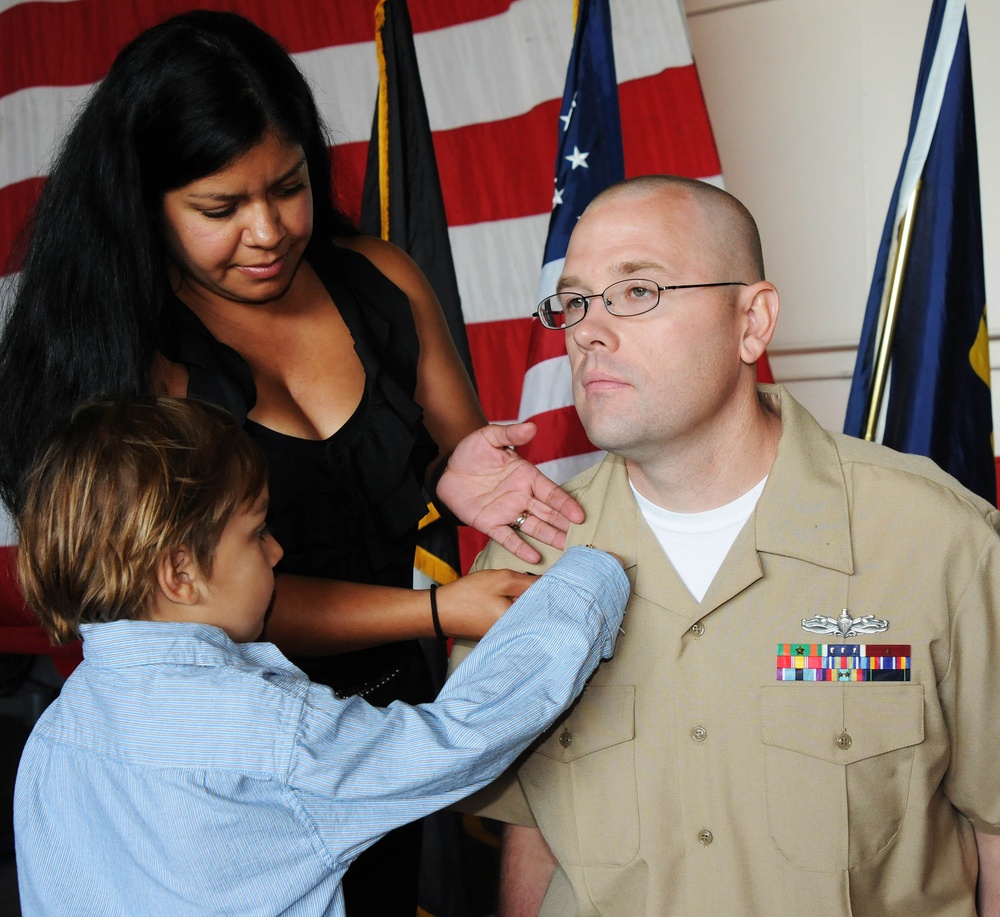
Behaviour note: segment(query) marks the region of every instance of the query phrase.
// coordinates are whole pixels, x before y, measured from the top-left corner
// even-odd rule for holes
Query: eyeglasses
[[[636,316],[653,310],[660,302],[661,292],[688,289],[739,285],[746,286],[746,282],[723,282],[661,286],[650,280],[640,279],[625,279],[609,285],[603,293],[587,295],[569,291],[557,293],[542,299],[532,317],[538,317],[543,327],[553,330],[564,330],[582,321],[589,309],[591,299],[601,298],[608,312],[616,316]]]

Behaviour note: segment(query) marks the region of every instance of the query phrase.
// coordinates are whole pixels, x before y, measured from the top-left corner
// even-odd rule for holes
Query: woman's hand
[[[479,640],[521,594],[537,581],[537,576],[503,569],[474,572],[438,588],[436,597],[441,627],[447,636],[462,639]]]
[[[514,451],[515,447],[529,442],[537,432],[534,423],[527,422],[511,425],[488,425],[466,436],[456,447],[438,484],[436,495],[462,521],[487,535],[525,562],[536,563],[541,559],[539,553],[519,536],[511,525],[521,519],[518,529],[525,534],[560,549],[565,546],[566,534],[570,524],[583,522],[585,515],[582,507],[562,489]]]

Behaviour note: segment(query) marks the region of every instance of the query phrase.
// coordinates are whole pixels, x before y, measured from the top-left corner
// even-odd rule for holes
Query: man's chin
[[[629,435],[629,431],[621,429],[621,425],[610,421],[601,423],[583,421],[583,426],[589,440],[596,448],[617,455],[627,455],[629,445],[635,437]]]

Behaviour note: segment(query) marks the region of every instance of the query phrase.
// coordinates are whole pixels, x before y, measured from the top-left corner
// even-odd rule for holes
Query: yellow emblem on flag
[[[980,321],[977,335],[969,354],[970,363],[973,370],[980,379],[989,387],[990,383],[989,336],[984,305],[983,313]]]

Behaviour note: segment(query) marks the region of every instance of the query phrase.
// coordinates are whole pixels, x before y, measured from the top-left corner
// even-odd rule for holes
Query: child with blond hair
[[[412,707],[396,701],[384,710],[312,683],[271,644],[259,643],[281,549],[265,527],[268,476],[260,450],[224,411],[195,401],[150,396],[83,406],[42,452],[28,478],[20,527],[19,573],[26,598],[57,644],[82,635],[85,659],[32,731],[23,755],[15,789],[15,838],[22,912],[29,915],[344,914],[340,881],[353,859],[387,831],[454,802],[490,782],[573,701],[600,659],[611,655],[629,591],[628,580],[615,558],[593,548],[574,548],[507,610],[432,703]]]

